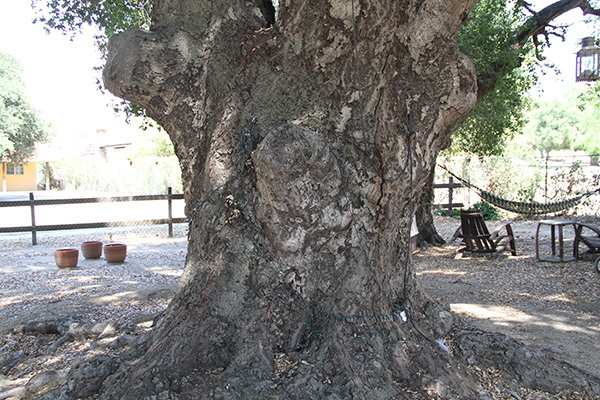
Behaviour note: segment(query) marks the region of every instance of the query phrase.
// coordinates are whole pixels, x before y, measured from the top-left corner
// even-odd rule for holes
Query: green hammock
[[[600,188],[562,201],[546,203],[521,202],[508,200],[483,190],[454,174],[445,167],[437,164],[443,169],[466,186],[475,190],[482,199],[489,203],[505,210],[524,215],[541,215],[560,212],[571,208],[577,205],[584,199],[600,191]]]

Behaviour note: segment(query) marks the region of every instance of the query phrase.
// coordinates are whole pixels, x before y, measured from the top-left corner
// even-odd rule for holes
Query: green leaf
[[[21,76],[22,69],[18,61],[6,53],[0,52],[0,155],[4,161],[19,162],[26,160],[34,150],[35,143],[44,142],[47,138],[47,133],[35,109],[29,103],[25,95],[25,86]]]

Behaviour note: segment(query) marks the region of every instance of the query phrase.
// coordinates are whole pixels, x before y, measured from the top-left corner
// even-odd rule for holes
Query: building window
[[[23,164],[21,163],[13,164],[15,163],[10,163],[8,164],[7,165],[7,174],[10,175],[22,175],[24,174],[23,169]]]

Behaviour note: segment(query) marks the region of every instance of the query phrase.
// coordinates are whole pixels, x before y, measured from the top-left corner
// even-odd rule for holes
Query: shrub
[[[480,210],[482,215],[484,218],[484,220],[497,220],[498,218],[498,213],[499,215],[498,209],[486,202],[481,202],[474,204],[472,207],[473,210]]]
[[[109,164],[98,158],[76,159],[69,159],[52,165],[52,175],[55,180],[55,186],[61,189],[96,191],[103,192],[136,194],[137,193],[148,194],[157,194],[166,193],[167,187],[172,186],[174,193],[182,193],[181,172],[178,162],[175,156],[169,157],[149,157],[136,159],[131,165],[122,163],[118,164]]]
[[[439,216],[449,216],[448,209],[444,209],[438,209],[434,210],[434,215]],[[460,218],[460,211],[459,209],[453,208],[450,216],[453,218],[458,219]]]

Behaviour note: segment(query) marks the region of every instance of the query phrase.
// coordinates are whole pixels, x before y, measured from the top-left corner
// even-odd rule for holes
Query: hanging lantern
[[[600,57],[600,49],[595,44],[595,39],[592,37],[585,37],[582,42],[582,48],[577,52],[576,59],[576,82],[585,81],[594,81],[599,79]]]

